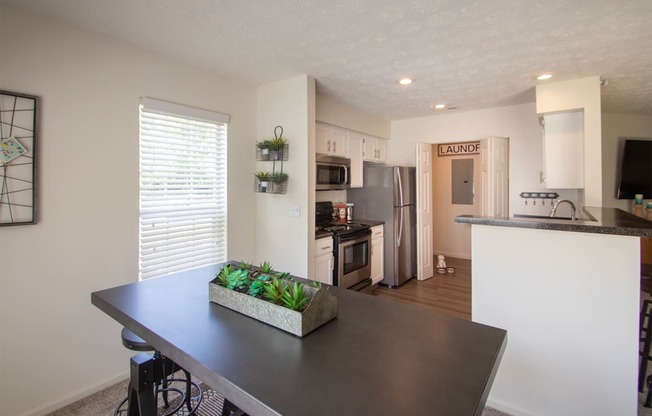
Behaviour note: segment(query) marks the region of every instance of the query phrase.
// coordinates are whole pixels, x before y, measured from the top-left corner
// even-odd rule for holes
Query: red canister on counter
[[[346,210],[347,206],[345,203],[339,203],[335,205],[335,207],[338,211],[338,215],[337,220],[339,222],[346,222],[347,220],[347,214]]]

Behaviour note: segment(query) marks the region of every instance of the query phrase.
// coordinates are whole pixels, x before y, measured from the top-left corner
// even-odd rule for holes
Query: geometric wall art
[[[36,178],[39,98],[34,96],[0,90],[0,226],[36,224]]]

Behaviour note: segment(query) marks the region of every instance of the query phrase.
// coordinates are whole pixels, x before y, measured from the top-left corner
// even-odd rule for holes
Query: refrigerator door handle
[[[403,222],[403,216],[404,208],[400,208],[399,211],[400,212],[399,229],[398,236],[397,247],[400,247],[401,245],[402,236]]]
[[[394,167],[395,171],[395,179],[397,183],[399,194],[399,199],[398,203],[399,207],[404,205],[403,200],[402,179],[400,173],[400,169]]]

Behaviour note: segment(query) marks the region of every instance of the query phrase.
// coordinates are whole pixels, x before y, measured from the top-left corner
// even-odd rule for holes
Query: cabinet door
[[[584,151],[583,112],[573,112],[571,113],[544,115],[544,163],[546,188],[553,189],[584,189]]]
[[[327,255],[317,256],[315,259],[315,275],[314,280],[327,284],[332,284],[333,257],[331,253]]]
[[[376,151],[375,152],[376,156],[376,160],[379,162],[385,162],[386,160],[386,144],[387,146],[386,140],[382,139],[376,139],[375,146]]]
[[[375,138],[369,136],[365,136],[363,139],[364,146],[363,147],[363,160],[368,161],[375,161]]]
[[[331,150],[331,154],[335,156],[348,157],[347,140],[347,131],[335,128],[331,128],[330,132]]]
[[[348,153],[351,163],[351,168],[350,172],[351,178],[351,188],[359,188],[363,187],[363,135],[353,132],[348,132]]]
[[[315,272],[311,279],[328,284],[332,284],[333,264],[333,239],[328,237],[327,238],[317,239],[315,245]]]
[[[371,277],[373,282],[377,283],[383,279],[384,275],[384,226],[378,226],[372,227],[371,256]]]
[[[320,124],[316,124],[316,153],[327,154],[331,154],[331,145],[330,132],[331,128]]]

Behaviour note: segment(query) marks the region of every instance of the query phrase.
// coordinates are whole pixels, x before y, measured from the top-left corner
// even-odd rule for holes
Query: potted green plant
[[[299,336],[303,336],[329,321],[337,316],[337,299],[326,288],[322,288],[319,282],[305,282],[286,273],[277,272],[272,269],[272,265],[266,261],[258,267],[242,261],[225,263],[216,276],[209,284],[209,300],[218,304]]]
[[[270,182],[272,178],[272,174],[269,172],[263,171],[259,171],[254,174],[257,180],[257,191],[260,192],[267,192],[269,187],[270,190],[272,188],[269,186],[269,182]]]
[[[271,145],[270,140],[264,140],[262,141],[256,142],[256,146],[260,151],[260,160],[270,160],[270,149]]]
[[[286,140],[280,137],[276,137],[276,138],[268,140],[269,149],[270,153],[269,160],[279,160],[283,159],[283,150],[286,144]]]
[[[288,174],[281,172],[274,172],[273,174],[272,172],[270,179],[272,183],[272,188],[273,188],[272,192],[277,193],[283,193],[283,185],[287,182],[288,178]]]

